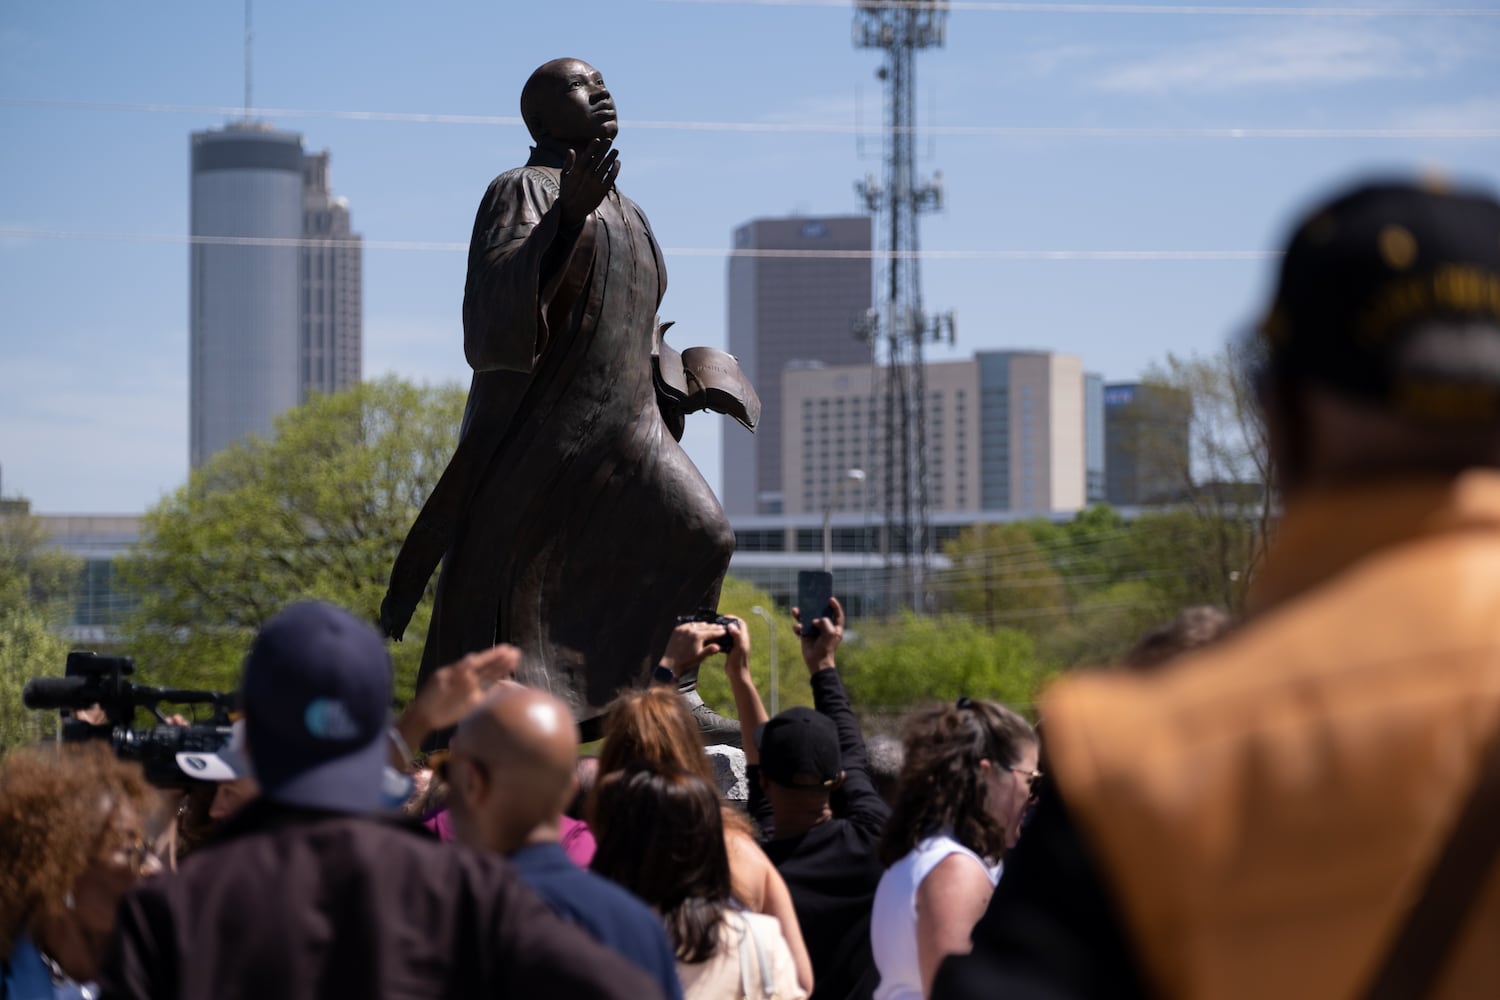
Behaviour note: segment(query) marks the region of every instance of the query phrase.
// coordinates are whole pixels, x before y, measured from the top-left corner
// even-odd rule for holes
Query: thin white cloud
[[[1216,92],[1253,89],[1349,85],[1375,80],[1414,79],[1442,75],[1468,56],[1469,46],[1450,37],[1364,25],[1302,25],[1230,34],[1160,52],[1104,71],[1096,83],[1101,90],[1131,94],[1162,94],[1172,92]]]
[[[852,125],[860,121],[878,128],[883,110],[878,90],[873,92],[873,98],[863,98],[857,95],[825,95],[801,98],[789,107],[774,110],[756,117],[758,121],[788,125],[825,125],[831,123]]]
[[[1017,62],[1017,69],[1025,76],[1047,78],[1064,72],[1072,74],[1079,68],[1097,64],[1107,51],[1095,44],[1071,44],[1034,49],[1024,54]]]
[[[1392,114],[1390,126],[1394,128],[1468,131],[1500,128],[1500,96],[1477,96],[1438,104],[1431,104],[1401,109]]]

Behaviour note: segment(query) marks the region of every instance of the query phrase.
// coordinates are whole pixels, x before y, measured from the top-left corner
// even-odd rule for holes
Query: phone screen
[[[832,612],[833,581],[831,573],[823,571],[803,571],[798,572],[798,606],[802,623],[801,635],[812,636],[818,634],[818,628],[813,623],[814,619],[830,616]]]

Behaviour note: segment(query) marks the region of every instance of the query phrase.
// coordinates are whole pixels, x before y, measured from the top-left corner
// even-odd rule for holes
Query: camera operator
[[[115,920],[119,901],[141,876],[157,869],[147,847],[147,819],[158,804],[138,765],[117,760],[106,744],[93,742],[78,744],[52,744],[16,749],[0,761],[0,995],[9,1000],[44,1000],[93,996],[86,985],[96,978]]]
[[[215,753],[178,753],[175,761],[185,777],[214,784],[214,792],[207,810],[210,830],[259,795],[259,787],[250,768],[245,745],[245,722],[241,720],[233,723],[229,742]]]

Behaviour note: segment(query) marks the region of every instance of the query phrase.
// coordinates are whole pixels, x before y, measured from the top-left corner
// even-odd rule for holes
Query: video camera
[[[64,678],[37,677],[28,681],[23,690],[23,702],[28,709],[79,712],[98,706],[108,720],[100,725],[64,715],[61,731],[62,741],[108,740],[118,757],[142,764],[148,781],[159,787],[185,787],[191,783],[175,764],[179,752],[214,753],[230,739],[229,712],[235,700],[232,694],[197,690],[143,686],[125,679],[134,673],[134,661],[127,657],[108,657],[88,652],[73,652],[68,654]],[[208,704],[214,706],[214,720],[185,726],[169,724],[159,707],[162,702],[177,704]],[[132,728],[137,708],[148,708],[159,723],[147,729]]]

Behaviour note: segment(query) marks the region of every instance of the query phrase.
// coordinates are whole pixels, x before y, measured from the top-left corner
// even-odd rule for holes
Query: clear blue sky
[[[923,248],[947,251],[1261,251],[1276,248],[1295,208],[1353,175],[1441,167],[1459,178],[1500,186],[1500,17],[1223,15],[1201,0],[1188,13],[1032,10],[964,4],[950,14],[947,47],[918,56],[919,123],[995,129],[1299,129],[1305,138],[984,133],[923,138],[924,166],[944,173],[948,209],[923,221]],[[140,512],[186,480],[188,133],[226,121],[210,109],[243,101],[243,4],[226,0],[167,0],[146,4],[74,0],[0,0],[0,232],[0,319],[0,488],[46,512]],[[256,0],[253,101],[260,108],[515,116],[520,85],[539,62],[574,54],[601,68],[621,110],[621,187],[642,205],[669,251],[671,285],[662,309],[678,344],[724,344],[726,259],[732,228],[756,216],[857,211],[853,180],[880,168],[878,54],[851,46],[851,7],[814,1],[722,3],[615,0],[414,4]],[[1088,369],[1123,381],[1170,352],[1211,351],[1258,311],[1274,267],[1266,260],[927,260],[923,264],[927,307],[957,311],[960,357],[981,349],[1040,347],[1081,354]],[[301,131],[308,149],[331,149],[333,187],[350,201],[356,228],[370,241],[464,243],[488,179],[523,159],[529,142],[520,126],[270,115],[275,124]],[[370,249],[365,252],[365,374],[468,381],[461,348],[462,252]],[[719,484],[719,417],[692,418],[687,444],[712,484]],[[1358,0],[1359,10],[1449,8],[1460,2]],[[1438,131],[1438,137],[1351,138],[1328,134],[1348,129]],[[790,126],[752,132],[663,125],[741,122]],[[1500,11],[1492,0],[1464,5],[1484,15]]]

